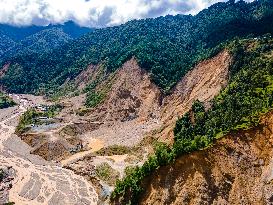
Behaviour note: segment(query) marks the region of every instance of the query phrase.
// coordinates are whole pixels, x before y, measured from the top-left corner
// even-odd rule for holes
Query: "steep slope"
[[[81,84],[86,80],[83,79],[88,79],[86,83],[92,83],[96,82],[96,79],[101,79],[95,89],[88,92],[94,93],[97,95],[103,95],[102,102],[95,107],[90,109],[85,116],[80,118],[86,121],[86,126],[82,125],[87,133],[83,133],[87,141],[93,138],[97,138],[104,141],[107,146],[115,144],[131,146],[139,142],[147,132],[157,128],[161,125],[159,119],[160,99],[161,93],[157,86],[152,83],[148,73],[144,70],[140,68],[135,59],[133,58],[128,61],[118,70],[113,74],[105,76],[103,70],[98,66],[90,66],[88,70],[81,73],[75,80],[79,87],[85,86]],[[65,109],[63,113],[69,113]],[[88,127],[87,125],[91,123]]]
[[[231,134],[218,141],[213,147],[184,156],[178,159],[175,164],[161,168],[145,181],[146,190],[145,195],[141,196],[141,204],[159,205],[164,204],[172,205],[189,204],[193,205],[196,204],[271,204],[273,187],[272,184],[272,168],[273,140],[272,136],[273,128],[273,111],[264,116],[259,126],[249,130]]]
[[[103,163],[108,163],[118,176],[123,176],[126,166],[142,165],[143,161],[146,160],[151,145],[147,145],[140,147],[137,151],[133,151],[140,142],[156,130],[163,131],[157,136],[162,136],[166,129],[174,126],[175,121],[161,117],[171,113],[169,103],[176,103],[176,107],[181,114],[187,112],[190,108],[190,104],[195,100],[202,97],[204,92],[209,88],[213,91],[205,100],[209,101],[212,95],[218,94],[221,88],[225,83],[228,77],[227,74],[231,57],[227,51],[223,51],[213,58],[200,63],[193,68],[191,72],[181,79],[178,87],[174,88],[171,94],[166,97],[152,81],[149,73],[139,66],[135,58],[128,61],[119,69],[113,74],[107,73],[102,65],[95,66],[91,65],[77,76],[74,82],[77,87],[84,90],[93,83],[97,84],[94,88],[88,91],[86,95],[90,92],[99,93],[104,93],[104,98],[101,103],[93,108],[89,108],[82,116],[75,114],[82,105],[79,101],[84,100],[82,95],[63,100],[64,108],[53,123],[48,125],[44,124],[40,125],[38,124],[25,134],[20,135],[20,138],[32,148],[28,151],[32,154],[36,154],[49,161],[57,161],[64,166],[85,177],[93,183],[96,183],[96,187],[100,200],[104,201],[109,194],[109,190],[113,190],[114,178],[109,185],[107,181],[99,180],[94,173],[97,168]],[[101,156],[97,156],[96,152],[100,150],[111,150],[114,144],[118,149],[123,146],[128,150],[123,154],[119,152],[117,156],[108,156],[107,152]],[[79,143],[83,145],[81,149],[74,152],[71,152]],[[197,90],[193,89],[195,84],[202,85]],[[183,93],[190,83],[191,87],[187,92]],[[167,134],[160,139],[166,141]],[[168,126],[164,126],[165,121]],[[173,137],[168,135],[169,138]]]
[[[16,42],[9,37],[4,34],[2,33],[4,32],[0,32],[0,56],[1,56],[9,49],[15,46],[16,44]]]
[[[247,3],[243,1],[229,1],[225,3],[218,3],[194,16],[186,15],[169,16],[128,22],[124,25],[108,28],[98,29],[73,42],[51,52],[35,56],[24,53],[10,60],[12,62],[10,71],[0,82],[13,92],[52,92],[69,79],[73,79],[83,70],[89,65],[93,65],[104,64],[108,72],[112,72],[119,68],[128,60],[135,56],[140,66],[149,72],[154,83],[158,85],[167,94],[187,72],[197,63],[219,50],[219,44],[224,43],[236,37],[245,37],[250,35],[257,36],[272,32],[272,1],[266,0],[259,0],[251,3]],[[15,78],[16,70],[19,64],[21,71]],[[31,76],[31,78],[24,79],[24,76]],[[13,85],[21,84],[20,88]],[[33,85],[29,89],[29,84]]]
[[[110,184],[98,181],[94,172],[102,163],[108,163],[119,176],[123,176],[126,166],[142,165],[147,156],[151,150],[152,144],[144,144],[135,151],[139,144],[147,136],[152,136],[163,141],[173,141],[173,135],[170,131],[174,126],[176,117],[169,119],[161,116],[169,116],[173,114],[169,103],[173,103],[181,115],[189,110],[193,101],[203,97],[203,93],[210,89],[210,95],[206,95],[204,99],[207,103],[213,96],[218,94],[221,88],[227,82],[229,65],[231,57],[227,51],[223,51],[211,59],[202,62],[194,67],[191,72],[181,79],[178,87],[174,88],[171,94],[166,97],[152,81],[149,73],[140,67],[134,57],[125,63],[122,67],[112,74],[107,73],[102,65],[95,66],[91,65],[77,76],[74,82],[77,87],[84,90],[88,87],[87,97],[90,93],[104,93],[103,100],[93,108],[83,109],[78,109],[82,106],[81,101],[85,100],[83,95],[61,100],[65,107],[52,123],[51,125],[42,124],[38,124],[28,131],[19,137],[32,148],[31,153],[36,154],[49,161],[60,161],[62,165],[89,179],[92,183],[96,182],[96,186],[100,194],[101,200],[105,200],[104,195],[109,196],[109,190],[113,190],[113,178]],[[108,149],[110,154],[113,147],[117,147],[117,156],[108,156]],[[106,153],[101,152],[101,156],[96,156],[98,150],[106,150]],[[78,150],[75,149],[79,143],[82,144],[82,148]],[[201,86],[194,90],[194,84]],[[187,87],[189,88],[188,92],[183,92]],[[119,151],[125,146],[123,153]],[[106,189],[105,194],[103,189]]]
[[[159,101],[161,93],[157,86],[153,84],[147,72],[139,67],[135,59],[132,59],[127,62],[112,76],[108,77],[106,81],[97,86],[97,92],[105,92],[105,98],[102,103],[90,111],[88,115],[89,119],[102,123],[98,130],[91,131],[88,135],[88,137],[97,137],[103,140],[109,144],[123,144],[129,146],[131,146],[139,142],[143,137],[145,133],[160,126],[159,117]]]
[[[76,87],[83,89],[88,89],[90,85],[93,85],[93,89],[87,91],[86,101],[93,101],[98,98],[93,96],[103,96],[96,106],[85,111],[77,110],[79,107],[72,99],[64,100],[64,104],[70,105],[63,110],[60,116],[68,122],[74,121],[77,125],[77,127],[81,126],[81,132],[84,142],[94,138],[99,139],[104,141],[106,146],[118,144],[118,145],[133,146],[137,144],[146,136],[154,135],[153,137],[165,141],[173,141],[173,128],[178,117],[189,111],[193,102],[198,99],[202,100],[207,104],[215,97],[226,84],[228,79],[228,70],[232,59],[230,55],[227,51],[223,51],[211,59],[202,62],[194,67],[178,84],[168,96],[165,96],[160,90],[152,81],[148,72],[140,68],[135,58],[128,61],[119,69],[113,74],[107,75],[104,70],[103,66],[89,66],[87,70],[83,71],[75,80]],[[80,116],[71,118],[70,112],[83,112],[84,116]],[[83,120],[82,126],[78,123]],[[93,99],[88,99],[90,94]]]
[[[167,96],[163,101],[162,109],[161,114],[161,122],[165,125],[166,129],[159,133],[160,138],[167,140],[173,139],[173,130],[176,120],[182,116],[188,111],[190,110],[192,105],[194,101],[199,100],[204,103],[207,108],[210,106],[210,101],[227,85],[228,79],[228,73],[232,62],[232,58],[230,54],[226,49],[214,57],[208,60],[201,62],[193,68],[194,69],[186,74],[173,90],[171,95]]]
[[[123,121],[130,120],[129,118],[133,119],[138,116],[139,117],[146,118],[158,109],[157,106],[160,93],[159,89],[152,83],[150,78],[147,72],[139,67],[135,59],[132,59],[127,62],[115,73],[114,77],[110,76],[109,80],[108,80],[111,84],[110,90],[107,94],[107,96],[104,101],[103,105],[94,110],[97,114],[106,116],[106,120],[111,121]],[[101,110],[105,110],[107,113],[104,114]],[[99,88],[104,86],[103,84],[98,86]]]
[[[155,154],[149,157],[142,167],[137,167],[121,181],[117,182],[115,190],[112,195],[113,204],[127,203],[136,204],[141,200],[141,194],[145,195],[146,187],[145,180],[157,173],[158,169],[164,169],[164,167],[171,167],[180,166],[179,161],[182,157],[185,161],[185,163],[190,162],[190,153],[194,153],[199,150],[206,150],[215,145],[218,150],[218,140],[229,134],[240,134],[242,130],[252,130],[252,128],[259,128],[260,116],[272,110],[273,104],[273,100],[272,95],[273,91],[272,60],[272,38],[268,36],[266,37],[235,40],[225,47],[233,54],[232,63],[229,69],[230,78],[226,87],[215,97],[211,101],[211,106],[205,107],[206,103],[201,102],[198,100],[193,103],[189,112],[187,112],[177,120],[174,129],[174,140],[172,145],[160,144],[155,148]],[[166,199],[160,199],[160,203],[167,204],[173,202],[179,204],[188,203],[182,199],[178,195],[187,192],[187,185],[195,184],[194,172],[194,168],[211,167],[211,173],[220,167],[229,164],[218,155],[219,160],[215,165],[212,157],[207,160],[203,158],[193,163],[193,169],[184,175],[190,174],[184,190],[177,188],[179,191],[173,195],[171,193],[167,193]],[[205,178],[208,182],[204,182],[197,193],[194,188],[188,192],[196,193],[196,202],[189,196],[189,204],[198,204],[202,199],[208,204],[212,204],[218,193],[221,198],[225,189],[229,189],[222,184],[217,188],[209,179],[215,175],[210,175],[210,170],[205,169],[204,177],[197,174],[195,178]],[[248,153],[249,147],[240,147],[240,151],[245,150],[249,158],[252,159],[256,154],[259,159],[259,153],[252,152]],[[253,193],[253,199],[245,197],[251,203],[257,203],[261,199],[260,195],[255,198]],[[246,184],[240,183],[240,188],[244,186],[250,187],[253,179],[249,179]],[[239,172],[235,165],[228,170],[234,173]],[[169,182],[164,172],[162,178],[166,179],[163,184]],[[266,185],[257,183],[264,189],[268,189]],[[236,193],[242,197],[245,193],[238,191]],[[239,202],[232,198],[228,203]],[[181,170],[190,168],[186,163],[185,167]],[[152,203],[156,203],[154,194]],[[179,182],[180,178],[171,180]],[[241,141],[245,141],[244,135],[242,137]],[[205,195],[199,196],[199,194],[205,192]],[[245,159],[241,158],[239,160],[243,161]],[[237,186],[234,190],[239,190]],[[265,135],[271,135],[270,132]]]

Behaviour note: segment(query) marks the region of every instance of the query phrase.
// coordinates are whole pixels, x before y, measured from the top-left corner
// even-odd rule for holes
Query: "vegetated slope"
[[[149,73],[139,67],[134,57],[114,73],[107,73],[102,65],[97,66],[91,65],[78,76],[75,80],[75,86],[85,91],[87,96],[86,103],[89,107],[80,109],[80,101],[85,99],[82,95],[62,100],[65,107],[57,117],[56,120],[52,120],[48,126],[49,121],[39,123],[36,114],[30,110],[22,116],[17,132],[31,127],[26,125],[36,124],[37,126],[20,135],[21,139],[33,148],[31,153],[41,156],[47,160],[63,160],[61,163],[72,168],[74,162],[79,160],[83,167],[75,168],[78,173],[89,175],[90,171],[86,173],[82,170],[88,170],[94,162],[92,157],[88,157],[95,150],[103,147],[107,150],[112,150],[115,146],[119,152],[122,145],[129,152],[128,156],[120,156],[121,161],[114,168],[123,173],[125,166],[140,164],[140,160],[145,160],[146,156],[151,144],[140,147],[137,154],[131,152],[131,148],[139,143],[144,139],[146,135],[151,135],[156,130],[162,131],[157,136],[162,136],[165,129],[170,128],[165,126],[162,120],[162,113],[167,105],[161,103],[166,99],[158,87],[152,82]],[[173,94],[167,97],[169,101],[173,100],[177,103],[175,106],[182,114],[188,111],[193,101],[201,98],[206,90],[212,90],[212,95],[218,94],[223,84],[228,78],[227,73],[231,57],[227,51],[223,51],[214,57],[199,64],[187,75],[180,82],[190,82],[191,85],[195,84],[200,85],[200,89],[189,89],[182,97],[177,96],[178,89],[174,89]],[[182,85],[179,83],[179,91],[187,90],[188,83]],[[83,148],[71,153],[79,143],[83,145]],[[174,119],[166,124],[173,127],[175,123]],[[213,96],[208,95],[205,99],[208,102]],[[55,128],[54,125],[60,125]],[[166,140],[167,136],[163,138]]]
[[[2,34],[4,33],[0,31],[0,56],[2,56],[4,52],[8,50],[10,48],[15,46],[16,44],[16,42],[9,37],[4,34]]]
[[[234,132],[217,141],[213,147],[178,158],[175,163],[158,169],[152,176],[147,178],[144,183],[145,189],[145,194],[140,197],[140,204],[155,205],[167,204],[176,205],[187,204],[191,205],[198,204],[272,204],[272,193],[273,189],[272,182],[273,177],[272,172],[272,162],[273,146],[272,142],[273,122],[273,111],[265,115],[261,121],[260,125],[247,131]]]
[[[6,108],[16,105],[16,104],[11,98],[0,91],[0,109]]]
[[[174,142],[172,147],[163,144],[158,147],[155,152],[142,167],[136,169],[121,181],[117,182],[116,188],[112,196],[113,199],[116,204],[123,203],[128,203],[137,204],[140,198],[140,194],[145,190],[143,186],[143,180],[152,174],[159,168],[176,162],[175,160],[184,155],[190,156],[189,153],[206,148],[214,144],[216,140],[231,132],[250,128],[258,125],[261,114],[268,112],[273,106],[273,100],[272,95],[273,89],[272,64],[273,41],[270,36],[259,39],[253,39],[235,40],[226,47],[233,53],[233,63],[230,69],[230,79],[226,88],[222,90],[220,94],[213,99],[211,106],[208,110],[205,110],[204,104],[197,100],[193,105],[190,112],[188,112],[176,122],[174,130]]]
[[[27,37],[18,43],[13,47],[9,48],[1,57],[4,58],[8,58],[21,53],[34,53],[32,52],[38,53],[47,51],[51,49],[57,48],[67,43],[73,39],[67,34],[62,31],[62,29],[58,28],[51,28],[53,29],[49,29],[43,30],[31,36]]]
[[[67,22],[62,25],[58,25],[38,26],[33,26],[19,27],[2,24],[0,24],[1,41],[0,50],[0,56],[2,60],[7,58],[7,60],[16,54],[17,55],[24,53],[29,55],[34,52],[45,52],[51,49],[56,48],[68,42],[73,39],[77,38],[83,35],[88,32],[92,31],[92,29],[76,25],[74,22]]]
[[[194,64],[207,57],[212,53],[219,44],[238,36],[257,35],[268,33],[272,33],[272,1],[268,0],[259,0],[251,3],[229,1],[225,3],[218,3],[194,16],[179,15],[162,17],[155,19],[149,19],[136,21],[132,21],[120,26],[110,28],[98,29],[91,33],[69,44],[67,44],[60,49],[40,55],[31,55],[23,54],[11,59],[11,68],[4,78],[1,79],[0,83],[3,84],[13,92],[43,92],[57,88],[68,79],[73,79],[90,64],[96,65],[103,62],[109,72],[113,71],[120,67],[128,60],[135,56],[140,66],[150,72],[153,80],[163,91],[168,92]],[[18,84],[22,85],[19,87],[13,86]]]

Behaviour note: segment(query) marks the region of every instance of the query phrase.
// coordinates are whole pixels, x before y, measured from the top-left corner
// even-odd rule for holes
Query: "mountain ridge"
[[[9,59],[12,63],[10,71],[11,76],[14,64],[20,65],[22,73],[16,79],[9,80],[9,73],[0,82],[8,87],[13,92],[47,92],[47,90],[53,90],[62,84],[68,79],[73,79],[83,70],[87,68],[89,64],[96,64],[103,63],[109,72],[112,72],[120,67],[131,57],[135,56],[140,66],[150,72],[154,82],[166,93],[176,84],[179,79],[183,76],[198,62],[209,57],[211,53],[216,52],[222,44],[237,37],[245,37],[249,35],[259,36],[264,34],[273,32],[272,18],[273,14],[267,11],[272,9],[273,5],[267,0],[261,0],[250,3],[230,1],[226,3],[218,3],[201,12],[195,16],[188,16],[182,15],[161,17],[154,19],[131,21],[123,25],[109,28],[97,29],[90,33],[63,46],[62,49],[58,49],[35,56],[35,60],[31,62],[31,73],[28,69],[30,66],[27,57],[31,58],[35,55],[28,56],[27,52]],[[24,86],[30,83],[24,76],[33,75],[35,82],[31,89]],[[18,81],[23,86],[17,89],[11,85]],[[43,69],[44,76],[34,75]]]
[[[93,29],[85,27],[81,27],[71,21],[60,24],[55,25],[51,24],[47,26],[28,26],[20,27],[3,24],[0,25],[1,42],[5,42],[0,48],[0,56],[1,60],[11,58],[12,56],[19,55],[19,53],[34,53],[55,49],[89,32],[92,32]]]

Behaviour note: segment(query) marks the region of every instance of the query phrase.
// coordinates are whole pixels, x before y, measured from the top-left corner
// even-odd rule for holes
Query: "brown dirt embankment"
[[[210,59],[201,62],[195,66],[195,68],[186,74],[173,90],[171,95],[167,96],[163,101],[163,105],[161,111],[161,120],[164,125],[164,129],[158,134],[158,138],[164,141],[168,140],[173,139],[173,130],[176,120],[190,110],[192,105],[195,100],[199,100],[204,103],[207,108],[210,106],[210,101],[227,85],[228,79],[229,68],[232,62],[232,56],[227,52],[229,51],[224,50],[214,57]]]
[[[106,94],[104,101],[94,109],[89,110],[83,118],[89,121],[99,122],[102,123],[94,128],[96,129],[85,130],[84,138],[88,141],[88,138],[98,138],[104,141],[109,145],[118,144],[128,146],[133,146],[137,144],[147,135],[151,135],[164,141],[171,141],[173,136],[172,131],[176,120],[189,110],[193,102],[198,99],[204,102],[208,107],[210,101],[227,84],[228,76],[228,70],[232,60],[231,55],[225,50],[214,57],[198,64],[185,76],[181,80],[168,96],[164,96],[156,85],[151,80],[149,73],[139,67],[135,58],[128,61],[118,70],[113,74],[106,76],[101,66],[90,66],[77,77],[76,80],[80,87],[91,83],[100,80],[95,90],[98,92],[105,92]]]
[[[88,119],[89,123],[95,122],[99,123],[94,129],[86,130],[84,137],[87,141],[91,138],[97,138],[103,140],[109,145],[120,144],[128,146],[132,146],[141,140],[145,133],[160,127],[159,116],[159,101],[161,93],[158,87],[151,82],[149,74],[138,66],[137,61],[133,58],[127,62],[118,70],[114,74],[110,74],[106,79],[98,77],[95,70],[94,71],[89,78],[94,79],[104,79],[96,86],[96,91],[106,93],[106,95],[103,102],[95,108],[90,110],[82,119]],[[81,76],[85,76],[82,72]]]
[[[145,193],[141,198],[141,204],[147,204],[160,205],[164,204],[172,205],[191,204],[189,205],[202,204],[273,204],[273,175],[272,171],[273,167],[273,111],[265,115],[260,125],[247,131],[243,131],[231,134],[216,142],[214,146],[205,150],[181,157],[172,165],[161,168],[146,181],[146,188]]]

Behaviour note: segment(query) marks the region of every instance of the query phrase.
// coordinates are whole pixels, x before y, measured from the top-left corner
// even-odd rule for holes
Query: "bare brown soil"
[[[145,193],[141,198],[141,204],[162,205],[162,204],[175,205],[188,204],[192,205],[197,204],[273,204],[273,176],[272,172],[273,164],[273,134],[273,112],[271,112],[264,117],[260,126],[249,130],[231,134],[216,142],[214,146],[205,150],[181,157],[172,165],[161,168],[146,181],[145,186],[146,188]]]
[[[76,78],[76,83],[79,87],[83,87],[95,80],[100,79],[101,81],[95,89],[99,92],[106,92],[106,96],[104,100],[100,105],[93,109],[88,110],[87,114],[82,117],[74,117],[79,121],[87,121],[87,123],[77,123],[77,127],[81,127],[77,134],[85,141],[95,138],[105,142],[105,146],[117,145],[132,146],[137,144],[146,136],[152,135],[157,138],[164,141],[172,141],[173,135],[172,131],[176,120],[189,110],[194,100],[198,100],[205,102],[206,106],[209,106],[209,102],[214,98],[227,83],[228,75],[228,71],[232,58],[227,51],[223,51],[213,58],[200,63],[182,79],[172,91],[170,95],[164,97],[160,90],[151,80],[149,74],[138,66],[136,59],[133,58],[127,62],[118,70],[113,74],[107,77],[101,66],[90,66]],[[65,118],[72,115],[63,113],[62,116]]]
[[[163,100],[163,104],[161,112],[161,120],[164,125],[164,127],[157,137],[164,141],[173,140],[173,130],[176,120],[190,110],[191,106],[195,100],[199,100],[202,102],[204,102],[206,107],[210,106],[210,102],[220,91],[223,88],[227,85],[229,67],[232,61],[232,57],[230,55],[227,51],[223,51],[216,56],[208,60],[206,60],[200,63],[191,71],[187,73],[185,77],[181,80],[173,90],[172,94],[168,96]]]
[[[50,137],[45,140],[39,137],[40,143],[38,147],[35,143],[35,138],[25,141],[33,147],[33,153],[37,154],[48,160],[61,160],[62,165],[70,168],[76,172],[81,172],[82,167],[73,166],[78,163],[86,163],[99,164],[105,162],[109,163],[122,174],[126,166],[130,166],[141,165],[148,154],[152,152],[152,141],[157,139],[167,142],[172,142],[172,132],[174,124],[177,118],[189,110],[194,100],[198,99],[205,102],[206,106],[209,106],[209,101],[220,92],[221,88],[226,85],[228,77],[228,69],[231,62],[231,57],[227,51],[223,51],[213,58],[199,64],[180,81],[169,96],[164,96],[156,85],[151,80],[149,74],[138,66],[136,59],[132,58],[113,74],[106,74],[102,66],[90,66],[76,78],[75,83],[80,89],[84,89],[84,87],[99,80],[99,82],[95,89],[98,92],[106,92],[106,96],[103,102],[95,108],[87,110],[86,114],[82,116],[76,114],[79,108],[83,106],[84,100],[82,95],[62,101],[66,106],[58,117],[63,121],[66,125],[57,131],[50,133],[56,139],[52,141]],[[111,164],[111,159],[107,156],[94,156],[98,150],[116,145],[130,148],[140,144],[136,152],[124,156],[122,162],[116,162]],[[67,153],[76,140],[81,140],[84,146],[83,152],[75,153]],[[93,156],[92,161],[88,162],[88,156]],[[154,138],[152,140],[148,139],[150,135]]]
[[[172,132],[175,120],[189,110],[193,102],[198,99],[204,102],[208,108],[209,102],[226,85],[228,77],[228,69],[232,59],[227,51],[223,51],[213,58],[199,64],[183,78],[168,96],[164,96],[158,87],[152,82],[148,72],[140,68],[137,63],[136,59],[133,58],[127,62],[119,69],[115,73],[107,74],[101,65],[95,66],[90,66],[75,79],[75,85],[81,90],[92,83],[97,84],[94,91],[106,94],[105,95],[104,101],[96,107],[87,109],[82,112],[78,111],[84,106],[85,94],[67,99],[61,100],[65,107],[57,117],[62,126],[60,128],[33,134],[29,133],[21,138],[33,148],[31,153],[39,155],[48,160],[61,161],[62,165],[85,177],[93,172],[95,167],[99,166],[103,163],[107,163],[122,176],[124,175],[124,169],[128,166],[132,166],[141,165],[148,155],[152,150],[150,141],[149,136],[153,136],[155,140],[162,140],[166,142],[172,142]],[[141,143],[136,152],[122,155],[106,156],[94,156],[95,152],[103,148],[115,145],[124,146],[129,149]],[[77,153],[71,153],[70,149],[79,143],[77,142],[82,142],[84,148]],[[109,189],[109,185],[102,184],[97,186],[98,190],[104,189]],[[89,180],[95,180],[97,176],[91,176]]]
[[[71,149],[76,148],[77,145],[82,143],[82,142],[79,138],[71,136],[67,137],[63,137],[59,135],[57,134],[59,133],[53,133],[50,135],[47,133],[43,134],[39,133],[25,133],[20,136],[21,139],[30,146],[32,147],[32,149],[31,153],[37,155],[38,155],[47,160],[50,161],[54,160],[55,161],[59,161],[64,159],[72,155],[70,151]]]
[[[59,141],[53,142],[52,142],[49,141],[42,144],[31,152],[31,154],[39,155],[40,156],[49,161],[56,160],[60,160],[66,157],[71,155],[68,151],[68,150],[64,145],[64,144]]]
[[[96,89],[103,92],[107,92],[106,98],[102,104],[95,108],[90,110],[88,114],[84,117],[89,121],[88,125],[94,122],[98,122],[90,129],[86,129],[87,132],[82,136],[86,141],[91,138],[101,139],[106,142],[106,145],[122,144],[128,146],[132,146],[141,140],[145,133],[159,127],[159,105],[160,91],[151,81],[148,73],[139,67],[135,59],[132,59],[125,63],[121,69],[120,69],[113,75],[108,76],[108,78],[99,84]],[[85,72],[79,75],[84,76]]]
[[[89,82],[94,82],[95,80],[100,78],[106,75],[105,71],[102,65],[98,64],[100,65],[89,65],[86,70],[82,71],[76,78],[75,80],[75,84],[76,84],[78,89],[82,89],[87,86]]]

